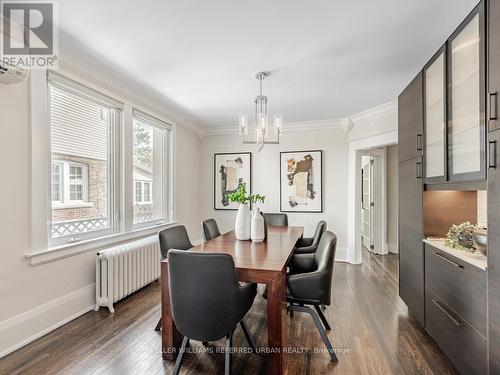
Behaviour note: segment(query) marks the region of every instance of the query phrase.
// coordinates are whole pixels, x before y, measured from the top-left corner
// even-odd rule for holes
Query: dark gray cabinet
[[[487,342],[485,338],[455,312],[431,290],[426,290],[426,330],[448,357],[461,374],[468,375],[483,375],[487,373]]]
[[[500,129],[500,121],[498,109],[500,90],[500,2],[497,0],[488,1],[488,29],[487,33],[488,51],[488,89],[487,114],[488,126],[490,131]]]
[[[399,163],[399,170],[399,260],[400,264],[399,271],[399,294],[408,307],[409,313],[417,319],[424,326],[424,267],[423,226],[422,220],[423,210],[422,158],[418,157]]]
[[[489,131],[488,138],[488,260],[488,312],[489,374],[500,374],[500,131],[500,120],[498,116],[498,106],[500,90],[500,0],[490,0],[488,4],[488,35],[488,50],[487,111],[487,118]]]
[[[423,98],[422,73],[419,73],[399,96],[398,101],[398,151],[399,163],[422,155],[423,151]]]
[[[423,70],[424,102],[424,150],[425,184],[449,185],[445,188],[453,189],[449,183],[454,183],[457,189],[463,189],[459,184],[477,182],[473,188],[481,189],[480,183],[485,183],[486,171],[485,80],[486,82],[484,4],[480,2],[426,65]],[[492,104],[496,97],[492,94]]]
[[[462,320],[465,321],[485,338],[487,334],[487,294],[486,290],[487,278],[486,271],[451,255],[431,245],[425,244],[425,282],[426,292],[431,289],[447,307]]]
[[[484,6],[481,2],[469,15],[447,41],[448,49],[448,81],[447,104],[448,132],[448,177],[450,181],[481,180],[486,179],[485,168],[485,123],[484,119],[485,107],[485,67]]]
[[[487,369],[487,311],[487,296],[486,290],[487,276],[486,271],[433,246],[425,244],[425,328],[459,371],[463,374],[487,374]]]
[[[488,179],[488,293],[489,331],[488,335],[489,345],[489,366],[490,374],[496,374],[500,373],[500,131],[489,132]]]

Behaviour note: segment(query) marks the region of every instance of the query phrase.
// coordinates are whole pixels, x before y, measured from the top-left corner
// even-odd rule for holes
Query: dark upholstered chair
[[[205,241],[208,241],[221,235],[217,223],[215,219],[210,219],[203,221],[202,224]]]
[[[316,250],[320,241],[322,234],[326,231],[327,225],[326,221],[321,220],[317,225],[314,236],[311,238],[302,238],[298,241],[295,249],[293,254],[301,254],[314,253]]]
[[[288,226],[288,218],[286,214],[280,213],[261,213],[264,217],[267,226],[279,226],[283,227],[284,226]]]
[[[287,278],[287,293],[288,311],[306,312],[311,315],[328,350],[332,361],[338,362],[338,360],[325,331],[331,329],[321,309],[321,306],[330,305],[331,301],[331,288],[332,282],[334,261],[337,239],[336,235],[329,231],[325,231],[322,236],[315,253],[293,255],[290,264],[290,274]],[[314,306],[315,310],[308,306]],[[321,324],[321,320],[325,327]]]
[[[163,259],[167,259],[168,252],[172,249],[187,250],[193,247],[188,235],[186,228],[182,225],[178,225],[176,226],[167,228],[159,232],[159,241],[161,253]],[[161,330],[161,318],[155,328],[156,332]]]
[[[187,250],[193,247],[188,235],[186,228],[182,225],[179,225],[167,228],[159,232],[159,240],[161,253],[163,259],[166,259],[169,251],[171,249]]]
[[[171,250],[168,254],[169,283],[172,317],[178,331],[184,336],[179,354],[177,358],[173,374],[178,375],[185,349],[191,339],[204,342],[213,341],[226,337],[225,374],[230,374],[231,368],[231,352],[233,332],[240,325],[252,350],[256,351],[254,343],[243,320],[253,303],[256,293],[256,288],[255,284],[240,285],[237,278],[233,258],[226,254],[200,253],[185,251]]]

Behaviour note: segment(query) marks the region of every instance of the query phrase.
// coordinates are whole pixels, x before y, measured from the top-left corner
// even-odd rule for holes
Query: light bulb
[[[239,134],[242,135],[247,135],[248,133],[248,120],[247,115],[243,114],[240,114],[239,117]]]
[[[283,132],[283,122],[282,115],[281,113],[278,113],[274,114],[274,124],[275,134],[280,134],[280,136]]]

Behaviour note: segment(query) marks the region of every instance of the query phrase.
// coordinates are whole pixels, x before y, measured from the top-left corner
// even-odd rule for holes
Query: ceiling
[[[269,112],[283,112],[284,122],[316,121],[345,117],[394,99],[411,79],[473,8],[478,0],[359,0],[355,1],[321,0],[209,0],[149,0],[133,1],[111,0],[66,0],[59,2],[61,30],[63,34],[127,75],[132,75],[141,83],[162,94],[181,111],[196,121],[198,125],[210,127],[236,125],[239,112],[253,115],[253,99],[259,88],[253,74],[258,71],[269,71],[271,75],[264,83],[264,94],[269,96]]]

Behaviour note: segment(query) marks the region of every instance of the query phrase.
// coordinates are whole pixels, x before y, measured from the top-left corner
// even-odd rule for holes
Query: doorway
[[[380,149],[363,150],[361,157],[361,220],[361,242],[364,249],[373,254],[387,254],[387,246],[384,246],[385,242],[385,238],[384,234],[386,226],[384,214],[385,212],[385,149]]]

